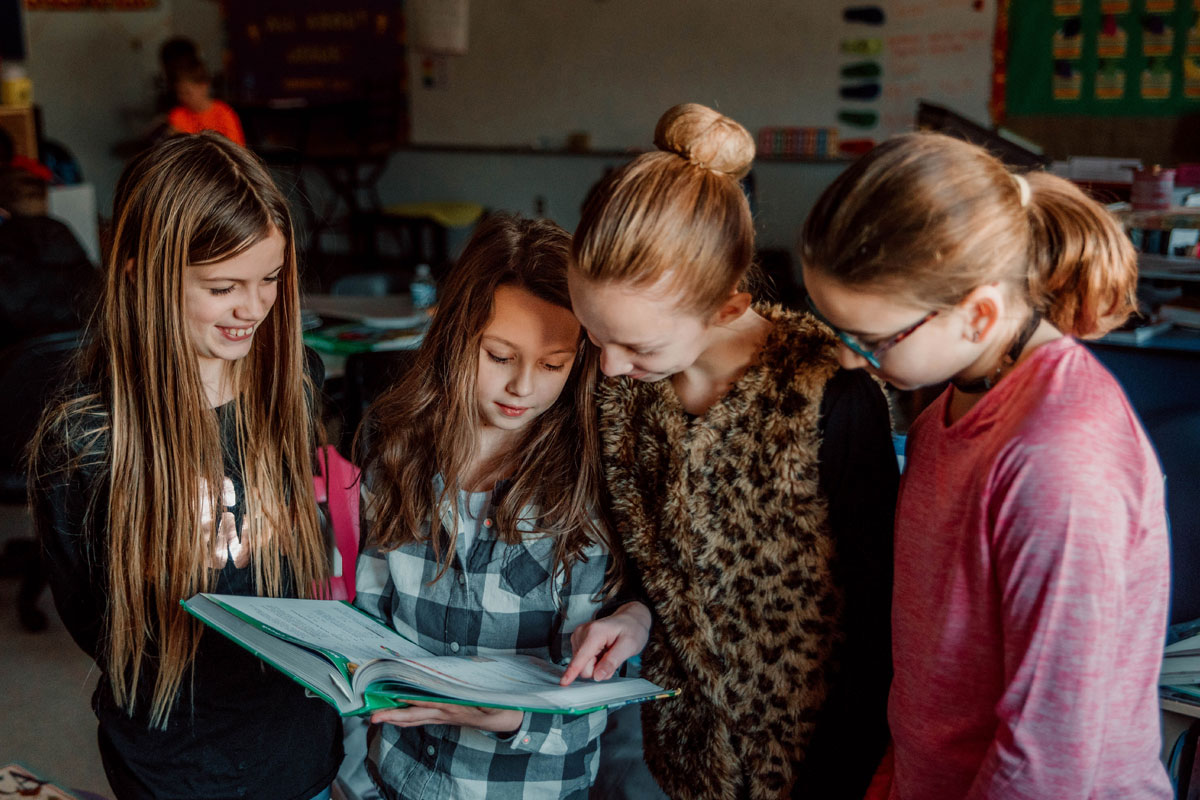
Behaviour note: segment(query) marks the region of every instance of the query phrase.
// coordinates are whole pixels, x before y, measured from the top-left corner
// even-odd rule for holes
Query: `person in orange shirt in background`
[[[175,133],[194,134],[206,130],[214,131],[244,147],[246,142],[240,121],[235,111],[227,104],[211,97],[212,81],[207,69],[199,59],[191,59],[178,68],[174,76],[174,90],[178,104],[168,113],[168,125]]]

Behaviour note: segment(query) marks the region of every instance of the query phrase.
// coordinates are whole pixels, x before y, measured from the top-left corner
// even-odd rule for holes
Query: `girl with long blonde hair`
[[[356,576],[356,604],[438,656],[519,652],[569,664],[564,684],[579,676],[604,680],[644,645],[651,620],[644,604],[620,601],[621,561],[597,512],[600,484],[594,393],[597,353],[585,340],[566,293],[571,236],[553,223],[495,214],[481,222],[443,288],[437,312],[409,373],[373,406],[367,418],[367,533]],[[570,716],[415,702],[408,707],[375,712],[368,736],[368,770],[388,798],[486,797],[495,800],[585,796],[596,774],[606,711]]]
[[[224,638],[204,633],[179,604],[200,591],[277,596],[310,596],[328,575],[328,554],[318,523],[311,476],[315,439],[313,406],[320,366],[309,366],[300,339],[297,263],[287,204],[257,157],[215,134],[166,139],[133,160],[123,172],[115,194],[113,243],[102,298],[73,389],[62,404],[48,410],[36,438],[30,490],[57,608],[70,633],[102,670],[93,705],[98,718],[100,751],[111,786],[119,798],[313,798],[328,789],[341,758],[341,727],[326,703],[304,697],[303,689]]]

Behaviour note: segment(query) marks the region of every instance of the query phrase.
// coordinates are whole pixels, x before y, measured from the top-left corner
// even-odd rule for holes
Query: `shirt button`
[[[528,744],[530,742],[530,738],[528,737],[524,737],[522,741],[524,744]]]
[[[492,526],[493,522],[491,518],[485,518],[484,522],[483,523],[485,527],[489,528]]]
[[[460,645],[456,642],[451,642],[450,647],[451,651],[456,653],[460,650]]]
[[[430,745],[426,749],[427,754],[431,756],[435,755],[435,750],[434,746]]]
[[[467,581],[465,574],[459,572],[458,579],[458,583],[461,585],[465,585]]]

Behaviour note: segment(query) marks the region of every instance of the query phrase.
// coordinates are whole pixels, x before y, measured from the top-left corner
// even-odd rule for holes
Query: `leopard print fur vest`
[[[818,478],[819,412],[825,384],[837,370],[833,337],[806,315],[765,307],[757,310],[773,324],[759,359],[708,412],[692,420],[682,409],[669,381],[646,383],[624,378],[606,381],[601,390],[601,422],[606,479],[614,521],[654,611],[654,626],[643,656],[643,676],[663,686],[683,689],[680,697],[652,702],[642,708],[646,760],[657,781],[671,798],[730,800],[787,797],[825,697],[830,656],[840,632],[840,598],[831,574],[832,544]]]

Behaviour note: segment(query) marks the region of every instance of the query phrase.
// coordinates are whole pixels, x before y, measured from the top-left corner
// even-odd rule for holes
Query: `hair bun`
[[[740,179],[748,172],[755,155],[754,139],[744,127],[732,119],[708,107],[693,103],[675,105],[663,114],[655,128],[654,143],[661,150],[672,152],[696,165]]]

